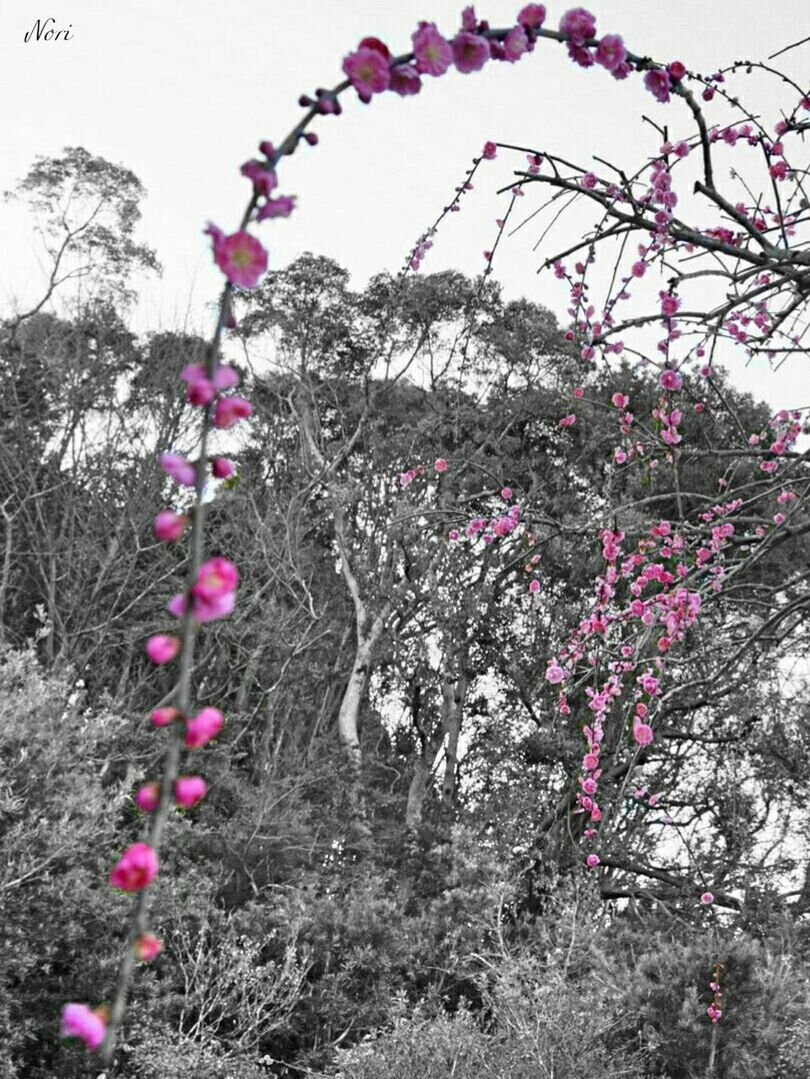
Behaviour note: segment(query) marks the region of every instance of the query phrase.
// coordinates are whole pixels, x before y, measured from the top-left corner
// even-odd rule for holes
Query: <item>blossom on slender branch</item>
[[[158,858],[152,847],[141,841],[130,846],[124,853],[111,871],[109,877],[109,881],[112,886],[124,891],[131,892],[140,891],[151,883],[158,871]]]
[[[99,1014],[83,1004],[69,1003],[63,1007],[61,1015],[61,1037],[66,1038],[71,1037],[81,1039],[90,1051],[97,1049],[103,1041],[106,1033],[106,1024]]]

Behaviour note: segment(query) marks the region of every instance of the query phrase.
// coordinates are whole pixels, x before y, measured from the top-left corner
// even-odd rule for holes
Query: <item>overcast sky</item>
[[[65,145],[76,145],[133,169],[148,189],[141,237],[156,248],[165,268],[163,278],[144,287],[135,318],[139,328],[206,327],[220,281],[201,231],[208,219],[232,231],[247,197],[247,184],[237,170],[263,137],[278,142],[298,117],[297,95],[340,80],[340,59],[367,33],[382,37],[396,52],[406,51],[418,18],[434,19],[447,34],[455,32],[462,4],[456,0],[283,0],[55,0],[43,7],[28,0],[2,0],[0,7],[0,88],[4,105],[0,191],[13,186],[37,154],[57,154]],[[600,69],[578,70],[555,43],[544,42],[518,65],[492,64],[479,74],[427,79],[420,96],[406,99],[386,94],[366,108],[347,96],[344,116],[321,121],[317,149],[302,148],[280,171],[280,192],[299,197],[293,218],[260,226],[274,266],[282,266],[305,249],[333,256],[351,271],[357,284],[376,271],[397,268],[415,239],[441,208],[470,159],[487,139],[536,145],[588,166],[594,153],[632,166],[658,146],[641,120],[643,112],[688,133],[685,111],[660,106],[643,90],[640,78],[617,83]],[[593,0],[599,33],[620,32],[631,49],[706,72],[740,58],[761,58],[810,33],[810,0]],[[482,267],[481,252],[492,244],[494,220],[503,208],[494,191],[508,180],[511,163],[502,157],[490,165],[462,213],[450,218],[423,266],[426,271],[452,267],[475,273]],[[566,295],[553,278],[534,273],[543,255],[531,251],[541,230],[528,227],[506,244],[495,268],[508,296],[526,295],[564,316]],[[17,206],[0,209],[5,258],[0,261],[0,296],[6,302],[36,294],[30,223]],[[799,361],[774,378],[762,367],[739,372],[739,383],[781,405],[810,404],[810,380]],[[36,17],[50,17],[74,36],[70,42],[23,42]],[[766,115],[793,101],[759,81],[748,98]],[[492,0],[476,9],[494,25],[511,25],[520,2]],[[784,67],[805,86],[810,75],[810,45],[786,54]],[[569,3],[550,3],[548,24],[555,27]]]

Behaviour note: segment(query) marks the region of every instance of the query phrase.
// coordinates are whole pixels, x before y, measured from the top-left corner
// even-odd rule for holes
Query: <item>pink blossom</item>
[[[205,745],[217,735],[223,726],[224,718],[222,714],[218,709],[209,706],[205,708],[194,717],[187,721],[184,743],[187,748],[199,748]]]
[[[667,367],[659,376],[659,386],[663,389],[670,391],[679,391],[683,386],[682,378],[678,372]]]
[[[771,165],[769,171],[772,178],[779,181],[782,181],[786,179],[789,171],[787,164],[784,160],[780,160]]]
[[[482,36],[462,30],[452,41],[452,50],[455,67],[461,73],[471,73],[481,69],[490,57],[490,49],[488,40]]]
[[[183,455],[165,452],[159,455],[159,463],[164,472],[172,478],[177,483],[182,486],[194,487],[196,483],[196,472],[194,467]]]
[[[61,1015],[61,1037],[65,1038],[72,1037],[81,1039],[90,1051],[97,1049],[103,1041],[106,1033],[106,1025],[103,1019],[96,1013],[83,1004],[69,1003],[63,1007]]]
[[[346,56],[343,61],[342,68],[348,78],[357,91],[362,100],[368,101],[373,94],[387,90],[390,84],[390,72],[387,58],[376,48],[362,45],[357,51]]]
[[[528,29],[538,30],[546,19],[546,7],[542,4],[530,3],[521,9],[517,17],[517,22],[522,26]]]
[[[245,289],[253,289],[267,269],[268,263],[267,251],[257,239],[243,230],[227,236],[223,235],[217,230],[213,237],[214,260],[229,282]]]
[[[597,185],[597,178],[594,173],[588,172],[583,175],[581,182],[582,187],[588,190],[593,190]]]
[[[590,49],[584,46],[577,45],[569,41],[567,48],[570,59],[583,68],[588,68],[594,64],[594,54]]]
[[[156,782],[150,782],[140,787],[134,797],[135,803],[142,812],[148,813],[153,811],[158,806],[160,795],[160,785]]]
[[[181,643],[179,639],[173,636],[159,634],[149,638],[146,645],[147,656],[155,665],[163,665],[172,661],[180,651]]]
[[[448,534],[448,540],[454,541],[459,539],[460,534],[458,529],[451,529]]]
[[[620,392],[616,392],[611,396],[611,401],[615,408],[625,410],[629,404],[629,397]]]
[[[585,858],[585,863],[588,868],[594,868],[600,865],[601,860],[597,854],[591,853]]]
[[[436,472],[441,473],[445,472],[448,468],[448,464],[447,460],[442,457],[436,459],[434,466]]]
[[[627,53],[621,35],[610,34],[602,37],[597,47],[595,55],[596,62],[612,73],[626,60]]]
[[[191,405],[199,407],[204,407],[211,403],[216,395],[216,390],[214,384],[206,377],[201,377],[189,381],[187,385],[187,400]]]
[[[263,197],[268,197],[277,185],[277,177],[275,172],[267,167],[266,163],[254,159],[246,162],[242,165],[240,170],[242,174],[253,182],[255,191]],[[216,230],[221,237],[222,233]],[[218,237],[214,236],[215,242]]]
[[[569,414],[558,421],[558,425],[561,427],[570,427],[574,425],[576,421],[576,414]]]
[[[207,561],[201,565],[192,592],[195,597],[207,600],[214,599],[237,588],[239,577],[237,567],[228,559],[218,556]]]
[[[539,591],[541,586],[539,580],[533,579],[529,585],[529,590],[530,594],[535,594]]]
[[[154,532],[157,539],[162,542],[172,542],[177,540],[182,534],[189,520],[186,515],[177,513],[171,510],[167,509],[157,513],[154,524]]]
[[[142,933],[135,941],[133,945],[134,952],[137,959],[142,962],[152,962],[162,950],[163,946],[161,940],[151,933]]]
[[[121,857],[112,870],[109,876],[109,881],[112,886],[121,890],[131,892],[139,891],[148,886],[157,874],[158,870],[158,862],[156,853],[147,843],[139,842],[130,846]]]
[[[256,220],[260,222],[266,219],[284,218],[289,217],[295,208],[295,196],[280,196],[277,198],[271,199],[267,199],[258,210],[256,216]]]
[[[660,293],[661,304],[661,308],[663,316],[671,317],[676,314],[681,305],[680,297],[670,293]]]
[[[640,260],[635,262],[634,262],[631,268],[632,277],[641,278],[646,274],[646,265],[644,261]]]
[[[501,489],[501,497],[504,501],[508,501],[512,499],[513,495],[513,491],[511,487],[506,486]]]
[[[643,723],[634,723],[633,733],[635,741],[641,746],[646,746],[652,743],[653,739],[653,732],[650,725]]]
[[[556,658],[551,660],[545,675],[547,681],[548,681],[552,684],[557,684],[563,681],[566,676],[565,672],[558,662]]]
[[[184,808],[191,808],[204,798],[208,789],[206,781],[200,776],[182,776],[175,781],[174,788],[175,799],[178,805]]]
[[[401,64],[394,67],[391,71],[390,89],[401,96],[409,96],[418,93],[421,89],[421,78],[416,68],[411,64]]]
[[[226,457],[213,457],[211,460],[211,467],[214,477],[218,479],[228,479],[235,473],[235,467],[233,461]]]
[[[667,103],[670,97],[671,81],[669,73],[665,70],[661,69],[651,69],[646,72],[644,79],[645,88],[661,103]]]
[[[451,45],[440,33],[434,23],[421,22],[417,30],[412,35],[413,51],[416,63],[416,68],[419,73],[434,76],[444,75],[453,61],[453,51]]]
[[[525,31],[522,26],[518,25],[510,30],[503,42],[504,54],[504,58],[509,62],[517,62],[528,49],[528,38]]]
[[[229,429],[241,420],[249,417],[252,412],[252,405],[244,398],[236,396],[218,398],[214,409],[213,425],[218,429]]]
[[[565,34],[574,45],[584,46],[587,40],[594,38],[596,34],[596,23],[593,15],[582,7],[577,7],[566,12],[560,22],[559,29],[561,33]]]
[[[484,145],[481,156],[487,160],[493,160],[497,155],[497,147],[495,143],[491,141],[487,141]]]
[[[713,903],[715,896],[709,891],[705,891],[700,897],[700,902],[704,905],[709,905]]]

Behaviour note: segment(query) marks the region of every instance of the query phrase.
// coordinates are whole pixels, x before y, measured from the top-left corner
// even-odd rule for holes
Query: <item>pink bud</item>
[[[163,946],[161,941],[154,934],[148,933],[143,933],[135,941],[133,947],[134,952],[137,959],[142,962],[151,962],[162,950]]]
[[[172,661],[180,651],[181,643],[179,639],[175,637],[161,634],[150,637],[146,645],[146,651],[150,660],[157,665],[163,665]]]
[[[707,891],[700,896],[700,902],[704,905],[711,905],[714,901],[714,896],[711,892]]]
[[[154,532],[157,539],[162,542],[172,542],[177,540],[182,534],[185,529],[188,520],[187,516],[168,509],[157,513],[154,524]]]
[[[448,464],[447,460],[442,457],[436,459],[434,466],[436,472],[441,473],[445,472],[448,468]]]
[[[233,461],[226,457],[215,457],[211,459],[211,467],[214,477],[218,479],[226,479],[231,477],[235,471],[235,467]]]
[[[593,852],[586,857],[585,862],[586,866],[590,868],[596,868],[600,863],[600,859],[598,855]]]
[[[160,794],[160,788],[158,782],[149,782],[138,789],[134,797],[135,803],[142,812],[147,813],[154,811],[159,802]]]
[[[158,727],[167,726],[175,720],[180,717],[181,713],[179,709],[175,707],[161,707],[152,711],[151,716],[152,724]]]
[[[206,781],[200,776],[184,776],[178,778],[175,782],[174,788],[175,798],[178,805],[185,808],[190,808],[197,804],[205,795],[208,789]]]

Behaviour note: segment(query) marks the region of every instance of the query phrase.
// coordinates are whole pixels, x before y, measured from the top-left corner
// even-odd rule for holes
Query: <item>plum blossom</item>
[[[181,776],[175,781],[174,792],[176,803],[183,808],[191,808],[204,798],[208,789],[206,781],[200,776]]]
[[[527,35],[522,26],[518,25],[510,30],[503,42],[504,54],[504,59],[510,62],[515,62],[519,60],[527,50],[529,44]]]
[[[211,458],[211,470],[215,478],[220,479],[227,479],[234,475],[235,471],[235,467],[233,461],[226,457],[219,456]]]
[[[257,285],[260,278],[266,272],[268,264],[268,255],[266,250],[256,238],[242,230],[227,236],[213,226],[209,226],[207,231],[212,235],[214,260],[230,283],[244,289],[252,289]]]
[[[152,933],[142,933],[135,941],[133,947],[134,952],[137,959],[142,962],[152,962],[163,949],[162,941]]]
[[[433,76],[444,75],[453,61],[453,50],[450,44],[440,33],[434,23],[420,22],[418,29],[412,35],[413,50],[417,72]]]
[[[172,661],[180,651],[181,643],[179,639],[173,636],[158,634],[149,638],[146,645],[147,656],[155,665],[163,665]]]
[[[681,375],[673,369],[667,368],[659,375],[659,386],[663,389],[669,391],[679,391],[682,387],[683,383]]]
[[[577,46],[584,46],[586,41],[596,36],[596,22],[594,16],[584,8],[578,7],[567,11],[561,19],[559,27],[560,32],[567,35],[571,43]]]
[[[644,84],[646,89],[661,103],[667,103],[670,98],[671,81],[669,73],[663,69],[654,68],[647,71],[644,78]]]
[[[90,1051],[97,1049],[103,1041],[106,1033],[106,1025],[103,1019],[95,1012],[83,1004],[69,1003],[63,1007],[61,1017],[61,1037],[65,1038],[72,1037],[81,1039]]]
[[[252,413],[252,406],[249,401],[239,396],[232,396],[218,398],[215,407],[212,424],[219,429],[229,429],[241,420],[248,418]]]
[[[158,783],[154,782],[150,782],[139,788],[134,797],[135,803],[142,812],[148,813],[154,811],[159,802],[160,794],[160,788]]]
[[[157,513],[154,524],[154,532],[157,539],[162,542],[174,542],[182,535],[188,522],[188,517],[184,514],[177,513],[167,509]]]
[[[194,487],[196,483],[196,471],[194,465],[182,455],[168,452],[164,452],[159,455],[158,461],[162,470],[179,485],[183,486]]]
[[[218,709],[209,706],[203,709],[194,717],[187,720],[184,744],[188,749],[199,748],[205,745],[217,735],[222,728],[224,721],[224,717]]]
[[[546,7],[542,4],[530,3],[521,9],[517,17],[518,24],[530,30],[536,30],[541,27],[546,18]]]
[[[564,670],[555,657],[550,662],[545,675],[547,681],[553,684],[558,684],[565,680],[566,674]]]
[[[112,886],[121,890],[131,892],[139,891],[148,886],[157,874],[158,870],[158,862],[156,853],[147,843],[139,842],[130,846],[123,854],[110,873],[109,881]]]
[[[481,69],[490,57],[490,47],[487,39],[479,35],[462,30],[453,40],[452,45],[453,58],[456,69],[461,73],[471,73]]]
[[[390,89],[401,96],[409,96],[418,93],[421,89],[421,80],[418,70],[411,64],[400,64],[391,69]]]
[[[382,92],[388,89],[390,84],[390,73],[388,59],[380,50],[367,44],[360,47],[356,52],[348,54],[343,61],[342,68],[362,100],[369,101],[373,94]]]
[[[281,218],[289,217],[295,208],[295,196],[278,196],[280,197],[266,200],[257,211],[256,220],[260,222],[266,219]]]
[[[595,61],[612,73],[625,62],[627,54],[621,35],[609,34],[602,37],[597,47],[595,54]]]

